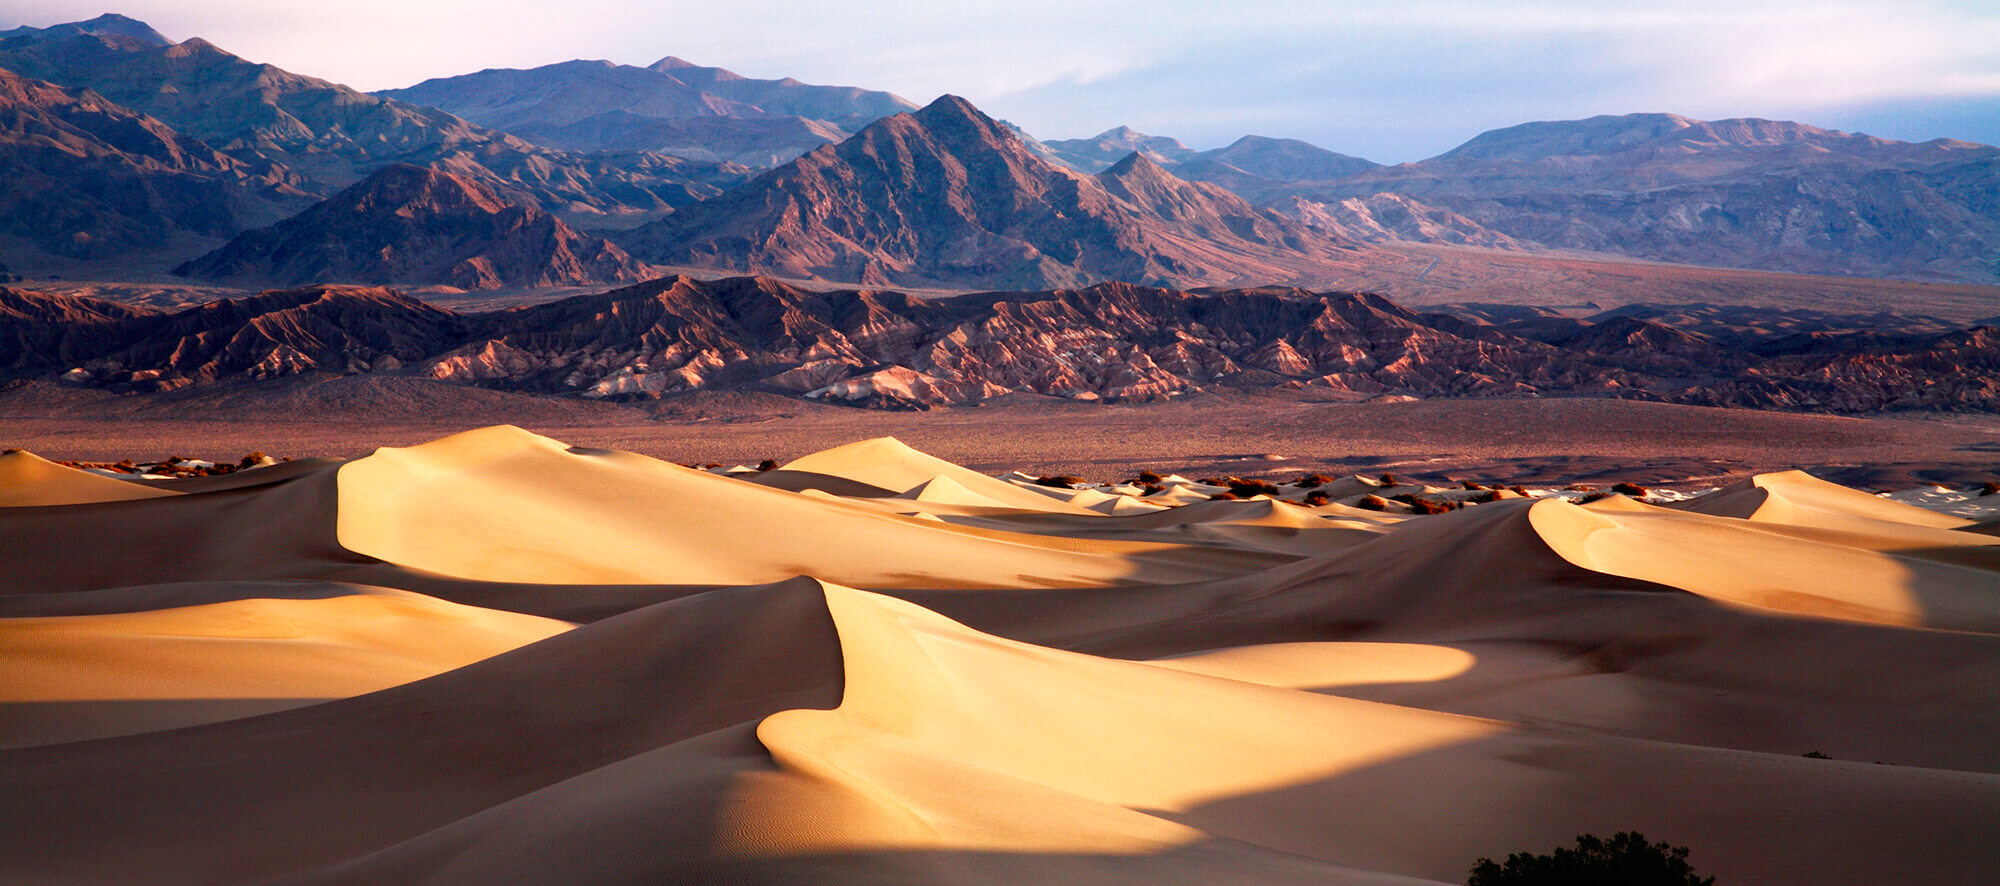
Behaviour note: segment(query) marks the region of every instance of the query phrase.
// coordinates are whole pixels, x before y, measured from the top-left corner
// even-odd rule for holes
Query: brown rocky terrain
[[[139,391],[307,374],[382,374],[536,394],[644,402],[698,393],[739,392],[895,410],[978,405],[1015,396],[1095,403],[1155,401],[1226,392],[1281,392],[1289,396],[1349,401],[1386,397],[1608,397],[1738,407],[1848,413],[1915,410],[1990,411],[2000,405],[2000,345],[1989,326],[1955,327],[1933,318],[1911,318],[1911,328],[1941,330],[1893,336],[1852,331],[1839,317],[1770,313],[1770,330],[1750,336],[1746,313],[1671,306],[1644,318],[1633,308],[1584,317],[1494,305],[1421,315],[1374,295],[1278,288],[1173,290],[1114,283],[1084,288],[921,299],[883,290],[815,291],[764,277],[704,281],[681,275],[608,292],[486,314],[458,315],[380,289],[322,288],[227,300],[173,314],[133,313],[91,299],[15,294],[27,307],[4,315],[11,377],[18,381],[63,377],[70,385]]]
[[[1042,160],[1008,129],[955,96],[945,96],[919,112],[883,118],[839,145],[824,146],[751,182],[620,238],[635,255],[660,263],[736,269],[865,283],[948,284],[988,288],[1075,285],[1107,279],[1184,285],[1296,279],[1355,262],[1356,252],[1214,186],[1180,181],[1143,158],[1119,164],[1096,176],[1082,176]]]
[[[69,383],[141,391],[169,391],[192,386],[317,373],[389,372],[448,347],[462,334],[460,317],[386,289],[315,287],[219,301],[171,314],[123,312],[95,300],[43,296],[0,289],[0,300],[30,306],[23,311],[8,310],[4,317],[14,339],[35,342],[12,360],[17,365],[71,365],[62,377]]]
[[[38,372],[54,366],[78,363],[120,347],[122,323],[151,312],[110,301],[54,295],[0,286],[0,368],[10,372]]]
[[[642,280],[644,268],[604,239],[579,235],[561,220],[534,207],[509,204],[477,182],[435,169],[395,164],[283,222],[242,233],[221,248],[177,267],[173,273],[207,280],[293,286],[319,282],[439,284],[465,289],[570,286]]]

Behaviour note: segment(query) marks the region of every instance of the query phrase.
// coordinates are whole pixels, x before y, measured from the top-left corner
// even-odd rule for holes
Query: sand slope
[[[0,507],[34,507],[134,500],[172,495],[169,491],[60,465],[23,450],[16,450],[0,455]]]
[[[0,619],[0,709],[9,713],[0,723],[0,746],[42,744],[205,723],[362,694],[432,676],[569,630],[568,623],[523,614],[458,605],[406,592],[356,586],[321,588],[316,595],[287,598],[249,596],[223,601],[113,613]],[[203,588],[209,593],[231,595],[230,587]]]
[[[944,463],[890,440],[852,444],[741,480],[498,427],[339,463],[267,467],[258,482],[200,484],[148,497],[0,507],[0,797],[0,882],[359,882],[1458,883],[1474,860],[1630,829],[1689,847],[1696,868],[1726,884],[1992,883],[2000,860],[2000,540],[1967,524],[1797,475],[1762,476],[1682,507],[1509,499],[1425,517],[1267,501],[1192,501],[1166,510],[1114,488],[1052,496]],[[22,458],[12,468],[59,492],[74,478]]]

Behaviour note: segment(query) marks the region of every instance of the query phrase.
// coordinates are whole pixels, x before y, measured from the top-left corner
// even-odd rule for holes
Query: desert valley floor
[[[1993,428],[1974,422],[1896,422],[1625,404],[1510,401],[1272,407],[1264,433],[1228,426],[1229,404],[1170,403],[1171,412],[995,407],[933,415],[829,414],[621,425],[570,413],[567,430],[379,428],[371,439],[274,410],[263,428],[173,424],[78,401],[69,418],[7,419],[9,439],[54,458],[101,459],[184,447],[322,456],[204,477],[144,481],[66,467],[24,450],[0,456],[0,833],[0,879],[9,882],[1155,882],[1462,883],[1473,861],[1629,829],[1691,849],[1691,862],[1721,883],[1991,883],[2000,871],[2000,534],[1984,524],[1775,468],[1788,464],[1879,465],[1877,485],[1991,457]],[[1571,469],[1609,480],[1709,480],[1710,495],[1576,498],[1444,482],[1509,465],[1522,481]],[[1233,500],[1171,471],[1272,476],[1341,463],[1369,469]],[[1150,466],[1155,482],[1058,489],[1003,472],[1012,463],[1115,481]],[[689,460],[779,458],[776,470],[698,470],[621,449]],[[1438,515],[1415,515],[1399,496],[1470,504]],[[1167,433],[1160,417],[1210,420],[1213,435]]]

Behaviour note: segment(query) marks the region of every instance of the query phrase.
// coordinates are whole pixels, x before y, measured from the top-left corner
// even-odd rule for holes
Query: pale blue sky
[[[1410,0],[1364,3],[1041,0],[956,4],[906,0],[854,0],[844,3],[545,0],[355,0],[299,6],[259,0],[131,0],[113,10],[148,22],[174,40],[200,35],[239,55],[371,90],[490,67],[528,67],[582,56],[642,65],[668,54],[746,74],[886,89],[921,103],[951,91],[1043,138],[1079,137],[1121,124],[1209,149],[1247,133],[1296,138],[1383,162],[1412,161],[1439,153],[1485,130],[1522,122],[1660,110],[1704,119],[1758,115],[1917,141],[1942,136],[2000,144],[2000,0],[1823,0],[1811,3],[1703,0],[1616,9],[1609,3],[1566,0]],[[94,18],[105,0],[0,0],[0,28]]]

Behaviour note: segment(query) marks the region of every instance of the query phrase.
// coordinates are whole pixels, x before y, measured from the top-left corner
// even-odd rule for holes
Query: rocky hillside
[[[40,317],[31,324],[0,307],[0,330],[37,330],[41,344],[16,363],[39,369],[65,365],[61,378],[69,383],[141,391],[173,390],[194,385],[250,381],[315,372],[342,374],[393,371],[451,346],[463,335],[460,317],[387,289],[319,287],[219,301],[171,314],[131,313],[121,315],[94,299],[0,292],[0,304],[31,302],[39,306]]]
[[[1141,156],[1091,177],[1052,165],[1034,154],[1012,132],[956,96],[945,96],[918,112],[883,118],[839,145],[826,145],[741,187],[635,231],[621,240],[635,255],[658,263],[724,268],[861,283],[1031,289],[1109,280],[1184,285],[1301,279],[1354,257],[1340,243],[1210,185],[1181,181]]]
[[[1459,216],[1523,245],[1608,252],[1666,261],[1811,273],[2000,283],[2000,148],[1947,140],[1905,143],[1780,121],[1749,119],[1701,121],[1665,114],[1641,114],[1517,126],[1490,132],[1430,161],[1373,169],[1331,183],[1290,185],[1287,194],[1329,204],[1392,193]]]
[[[249,225],[266,223],[309,202],[293,178],[269,167],[245,164],[148,117],[88,91],[76,91],[0,70],[0,238],[53,255],[82,259],[114,257],[167,244],[186,236],[225,237]]]
[[[1274,288],[1185,291],[1112,283],[1081,289],[971,295],[931,300],[877,290],[812,291],[763,277],[703,281],[681,276],[517,310],[458,316],[380,289],[322,287],[221,302],[173,314],[137,313],[98,302],[0,289],[0,380],[56,376],[72,384],[140,392],[316,373],[394,373],[437,381],[543,394],[622,399],[667,397],[690,391],[750,391],[877,408],[914,409],[974,404],[997,396],[1034,395],[1081,401],[1155,400],[1206,392],[1283,389],[1318,397],[1612,397],[1723,406],[1840,412],[1923,409],[2000,410],[2000,335],[1991,326],[1937,330],[1926,318],[1910,318],[1915,333],[1892,337],[1855,330],[1853,320],[1688,306],[1622,310],[1585,318],[1509,306],[1473,306],[1419,315],[1373,295]],[[1703,331],[1703,325],[1736,330],[1730,339]]]
[[[242,233],[220,248],[175,268],[175,274],[238,284],[380,283],[448,285],[462,289],[573,286],[636,281],[645,277],[643,266],[602,238],[581,236],[559,219],[534,207],[509,204],[473,180],[423,167],[396,164],[283,222]]]

